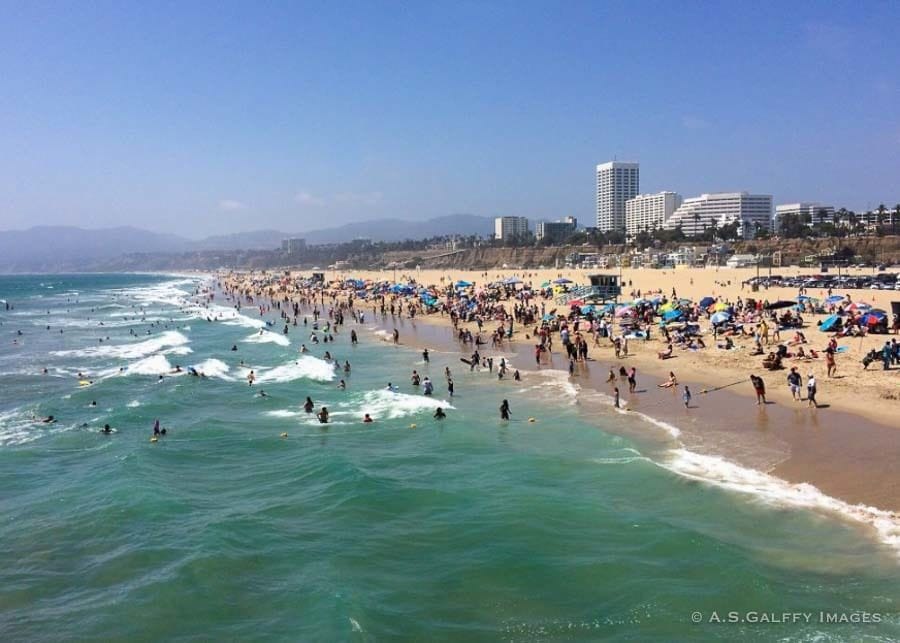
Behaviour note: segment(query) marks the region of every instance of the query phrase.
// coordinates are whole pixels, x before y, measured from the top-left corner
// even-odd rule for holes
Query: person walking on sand
[[[683,390],[682,397],[683,402],[686,409],[690,408],[690,404],[692,396],[688,385],[685,385]]]
[[[630,370],[627,378],[629,386],[629,393],[634,394],[636,387],[636,367],[633,366]]]
[[[792,367],[789,374],[787,376],[787,380],[793,399],[798,402],[802,400],[801,391],[802,377],[797,371],[797,367]]]
[[[813,407],[818,408],[818,404],[816,398],[817,389],[817,385],[816,380],[813,373],[811,371],[808,376],[807,385],[807,395],[808,405]]]

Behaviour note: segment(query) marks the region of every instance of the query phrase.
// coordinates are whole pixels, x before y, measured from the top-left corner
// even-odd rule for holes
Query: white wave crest
[[[299,379],[308,379],[318,381],[331,381],[335,377],[333,364],[311,356],[304,355],[294,362],[265,370],[261,369],[256,371],[256,383],[277,383],[293,381]]]
[[[140,359],[167,348],[182,346],[189,343],[189,339],[177,331],[167,331],[157,336],[137,343],[115,345],[103,344],[83,349],[77,349],[51,352],[51,354],[58,356],[88,357],[92,358],[103,357],[126,359]]]
[[[349,415],[360,418],[367,412],[375,419],[396,419],[425,413],[432,414],[437,407],[441,407],[446,410],[454,408],[448,401],[422,395],[413,395],[385,390],[368,391],[361,396],[346,402],[341,402],[336,405],[332,415],[338,416]]]
[[[126,373],[140,375],[167,375],[173,370],[173,366],[164,355],[153,355],[136,362],[128,366]]]
[[[234,380],[227,375],[230,369],[226,363],[218,359],[210,358],[194,365],[193,366],[197,372],[207,376],[227,380]]]
[[[874,529],[881,541],[895,550],[900,556],[900,517],[897,513],[860,504],[854,505],[826,495],[813,485],[806,483],[791,483],[762,472],[742,467],[716,456],[704,455],[684,449],[675,449],[668,460],[659,465],[677,474],[736,492],[751,495],[760,501],[774,506],[789,507],[798,507],[822,513],[827,513],[865,524]]]
[[[287,336],[273,332],[267,331],[263,331],[260,333],[256,333],[252,334],[242,341],[245,343],[275,343],[282,346],[289,346],[290,342]]]

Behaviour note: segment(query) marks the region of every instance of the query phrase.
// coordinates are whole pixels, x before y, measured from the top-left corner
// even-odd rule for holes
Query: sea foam
[[[699,454],[685,449],[674,449],[660,466],[685,477],[751,496],[758,501],[773,506],[799,508],[835,515],[864,524],[874,529],[881,541],[892,548],[900,555],[900,517],[897,513],[859,504],[854,505],[826,495],[813,485],[806,483],[791,483],[760,471],[742,467],[717,456]]]

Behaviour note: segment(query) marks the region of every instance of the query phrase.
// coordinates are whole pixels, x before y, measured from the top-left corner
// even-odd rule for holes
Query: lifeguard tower
[[[618,274],[595,274],[587,276],[591,285],[575,287],[557,298],[557,303],[564,304],[577,299],[589,300],[595,303],[617,303],[618,298],[621,294],[621,287]]]

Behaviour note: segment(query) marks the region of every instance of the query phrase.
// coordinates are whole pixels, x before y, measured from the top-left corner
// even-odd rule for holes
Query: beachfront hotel
[[[526,217],[511,216],[495,217],[495,239],[500,240],[515,238],[521,238],[527,235],[529,231],[529,223]]]
[[[577,218],[569,216],[561,220],[553,222],[541,221],[537,222],[535,229],[535,238],[539,241],[546,240],[550,243],[555,243],[564,241],[576,231],[577,227]]]
[[[682,203],[682,198],[678,193],[665,191],[654,194],[642,194],[626,201],[625,206],[625,229],[627,237],[632,238],[643,230],[650,231],[663,227],[665,220],[672,216],[677,209]]]
[[[781,230],[781,224],[785,216],[797,216],[800,222],[811,227],[814,223],[832,222],[835,210],[833,206],[825,205],[815,202],[809,203],[799,203],[776,205],[773,220],[773,230],[778,234]]]
[[[625,203],[639,194],[639,163],[613,161],[596,165],[596,205],[597,227],[602,233],[613,231],[625,232],[626,224]]]
[[[690,237],[704,234],[707,229],[714,227],[720,228],[737,221],[739,236],[745,239],[753,238],[757,230],[770,231],[773,219],[773,195],[755,195],[744,192],[725,193],[703,194],[698,197],[686,199],[665,222],[663,228],[673,230],[680,226],[684,235]]]

